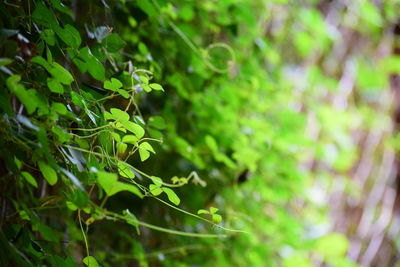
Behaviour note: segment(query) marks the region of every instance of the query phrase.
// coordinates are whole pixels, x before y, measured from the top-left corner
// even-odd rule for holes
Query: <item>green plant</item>
[[[332,232],[329,226],[327,200],[311,193],[321,187],[329,191],[336,180],[351,188],[351,184],[343,180],[357,159],[357,148],[350,136],[351,132],[377,127],[380,117],[375,114],[371,101],[376,93],[387,85],[387,76],[399,70],[396,56],[377,57],[376,64],[369,64],[366,56],[374,54],[387,26],[394,22],[398,5],[388,0],[379,8],[369,1],[352,1],[351,8],[337,9],[338,27],[330,25],[324,13],[329,1],[241,1],[235,0],[207,1],[122,0],[92,1],[29,0],[12,3],[5,1],[0,7],[1,20],[0,99],[0,155],[2,214],[0,237],[2,265],[104,266],[137,264],[141,266],[313,266],[313,261],[335,266],[355,266],[346,255],[350,242],[341,234]],[[340,54],[338,44],[346,43],[339,30],[353,32],[363,40],[364,48],[356,51],[347,46]],[[355,87],[351,94],[346,95],[341,83],[349,72]],[[337,106],[343,102],[349,103],[347,109]],[[352,24],[353,14],[359,20]],[[345,70],[341,61],[347,62]]]

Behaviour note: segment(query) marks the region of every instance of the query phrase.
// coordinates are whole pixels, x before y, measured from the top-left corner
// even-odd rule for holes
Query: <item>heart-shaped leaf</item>
[[[141,198],[143,198],[143,196],[139,189],[135,186],[130,184],[123,183],[118,181],[118,178],[116,174],[105,172],[98,172],[97,175],[99,184],[104,190],[108,196],[111,196],[119,192],[124,191],[128,191],[136,195]]]
[[[105,89],[109,89],[110,90],[115,91],[120,88],[122,87],[122,83],[117,79],[115,78],[111,78],[111,80],[106,80],[103,85]]]
[[[154,184],[150,184],[149,189],[152,195],[156,196],[160,195],[163,191],[160,186],[158,186]]]

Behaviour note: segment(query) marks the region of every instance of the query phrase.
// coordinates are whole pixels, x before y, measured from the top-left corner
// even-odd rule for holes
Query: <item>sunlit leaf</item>
[[[199,214],[209,214],[209,211],[203,209],[199,209],[197,213],[197,214],[201,215]]]
[[[131,184],[129,184],[123,183],[118,181],[118,178],[116,174],[104,172],[98,172],[97,175],[100,186],[103,188],[107,195],[111,196],[119,192],[124,191],[128,191],[136,195],[141,198],[143,197],[143,196],[139,189],[135,186]]]
[[[155,196],[156,196],[160,195],[163,191],[160,186],[154,185],[155,184],[150,184],[149,187],[150,193]]]
[[[166,187],[162,187],[162,190],[167,194],[168,198],[173,204],[178,205],[180,204],[180,200],[178,196],[176,194],[172,189]]]
[[[97,261],[93,256],[88,256],[86,257],[81,261],[87,266],[90,267],[100,267],[100,266]]]
[[[138,139],[139,141],[138,137],[137,137],[133,135],[124,135],[122,139],[122,142],[130,144],[137,145]]]
[[[149,86],[154,90],[159,90],[164,91],[164,90],[160,84],[154,83],[149,84]]]
[[[111,108],[110,111],[113,116],[113,119],[117,120],[121,122],[129,121],[130,116],[129,115],[129,114],[124,111],[121,110],[116,108]]]
[[[218,224],[222,221],[222,217],[218,214],[212,214],[212,219],[214,223]]]
[[[131,169],[131,167],[124,162],[122,161],[118,161],[117,164],[118,169],[118,173],[123,177],[128,178],[134,178],[135,176],[135,175]]]
[[[129,121],[121,121],[121,124],[128,130],[136,135],[139,139],[143,137],[145,132],[144,133],[144,129],[139,125],[133,122]]]

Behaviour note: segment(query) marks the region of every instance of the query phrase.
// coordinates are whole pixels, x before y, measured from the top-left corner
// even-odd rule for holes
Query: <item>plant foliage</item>
[[[128,266],[133,263],[143,266],[183,266],[190,265],[215,266],[313,266],[310,257],[335,266],[355,266],[346,256],[348,241],[343,235],[326,231],[322,236],[309,229],[328,219],[323,205],[314,202],[305,189],[312,183],[315,173],[305,165],[315,156],[335,172],[344,173],[354,164],[356,149],[346,136],[353,128],[349,113],[321,101],[324,97],[318,87],[326,88],[327,94],[335,94],[342,74],[334,65],[341,63],[330,52],[340,37],[327,26],[317,1],[205,1],[123,0],[89,1],[30,0],[26,1],[5,1],[0,6],[1,21],[0,102],[2,219],[0,265],[19,266]],[[396,5],[388,0],[380,9],[368,1],[358,0],[353,4],[360,21],[353,26],[344,15],[344,28],[372,38],[365,51],[378,44],[386,24],[393,23]],[[358,98],[365,99],[385,85],[383,77],[398,67],[398,58],[387,57],[372,65],[359,53],[351,52],[361,77],[355,81],[360,91]],[[324,138],[317,142],[306,134],[311,117],[321,121]],[[372,114],[367,104],[352,113],[361,121]],[[309,63],[318,60],[328,62],[326,66],[316,67]],[[330,173],[316,173],[330,182]],[[332,145],[337,154],[326,152]]]

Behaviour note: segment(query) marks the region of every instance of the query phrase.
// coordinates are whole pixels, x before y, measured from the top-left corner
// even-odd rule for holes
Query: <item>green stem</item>
[[[75,136],[75,137],[83,139],[86,138],[90,138],[97,135],[102,132],[108,131],[110,130],[105,129],[107,130],[101,130],[92,134],[84,136],[82,136],[75,134],[71,133],[71,135]]]
[[[111,127],[111,125],[107,124],[108,125],[99,126],[101,127],[92,128],[86,129],[88,128],[68,128],[65,130],[69,130],[84,131],[97,131],[97,130],[109,127]]]
[[[216,224],[209,220],[199,216],[186,211],[170,204],[166,202],[161,199],[154,196],[151,196],[156,199],[162,203],[170,207],[183,213],[207,222],[215,227],[222,229],[226,231],[240,233],[249,233],[241,230],[237,230],[226,228],[222,226]],[[103,157],[108,157],[115,160],[119,160],[119,159],[109,156],[104,155],[96,152],[92,152],[85,149],[80,148],[76,147],[72,147],[68,145],[63,145],[66,147],[70,147],[72,148],[83,152],[92,153],[98,156]],[[127,163],[124,163],[128,166],[136,171],[140,174],[152,180],[151,176],[139,170]],[[143,190],[141,191],[147,192],[142,188],[145,188],[138,184],[139,183],[134,182],[135,185],[139,185],[139,188]],[[173,185],[171,186],[175,186],[177,185]],[[163,185],[165,184],[164,182]]]
[[[87,238],[85,233],[83,229],[81,215],[80,213],[81,211],[79,208],[78,213],[78,218],[80,226],[81,231],[83,236],[86,249],[87,258],[88,257],[90,256],[89,251],[89,247]]]
[[[227,235],[207,234],[193,233],[180,231],[161,227],[137,220],[135,220],[135,224],[136,222],[137,224],[154,230],[171,234],[184,236],[200,238],[223,238],[227,237]],[[102,210],[103,213],[110,216],[112,218],[105,217],[108,219],[118,219],[123,221],[127,221],[127,219],[125,216],[112,212],[106,210]]]

